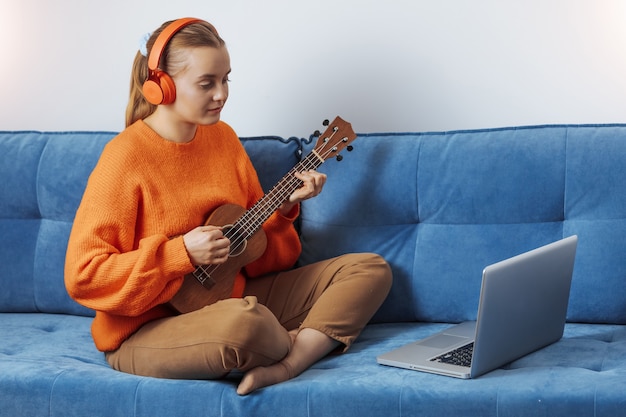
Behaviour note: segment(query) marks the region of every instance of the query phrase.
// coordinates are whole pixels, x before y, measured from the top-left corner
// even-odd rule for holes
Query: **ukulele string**
[[[330,145],[330,141],[337,132],[339,128],[333,127],[332,134],[323,139],[320,144],[299,163],[289,171],[288,175],[283,178],[268,194],[266,198],[259,200],[248,213],[241,218],[241,226],[249,230],[248,235],[252,235],[265,221],[295,190],[301,186],[302,182],[295,177],[295,173],[317,168],[328,158],[330,154],[338,151],[337,144],[342,141],[347,142],[347,136],[327,149],[324,149]],[[264,218],[251,213],[255,212],[255,206],[259,206],[262,210],[256,210],[268,215]],[[250,217],[249,221],[246,217]]]
[[[317,168],[332,152],[336,151],[335,146],[319,156],[312,152],[300,163],[289,172],[289,175],[282,179],[267,196],[269,198],[260,200],[246,215],[240,219],[240,226],[247,231],[249,237],[258,229],[280,204],[281,204],[301,185],[301,181],[295,177],[294,173]],[[258,216],[255,212],[266,214],[266,217]]]
[[[295,177],[295,173],[317,168],[327,159],[329,155],[337,150],[336,145],[324,150],[332,136],[336,133],[336,128],[332,135],[325,139],[322,145],[310,153],[305,158],[289,171],[287,175],[279,181],[267,195],[267,199],[263,198],[260,200],[237,221],[233,227],[227,229],[224,236],[231,240],[231,244],[230,253],[236,253],[242,245],[246,244],[247,240],[259,228],[278,206],[284,202],[296,189],[300,187],[302,181]],[[196,270],[200,269],[204,274],[209,276],[217,270],[221,264],[212,264],[208,265],[199,265]],[[242,229],[245,233],[238,233],[238,229]],[[262,212],[265,216],[259,216]]]
[[[280,204],[281,204],[301,185],[301,181],[295,177],[294,173],[316,168],[333,152],[337,149],[333,147],[325,151],[319,157],[312,152],[302,161],[295,167],[290,170],[289,175],[282,179],[267,196],[267,199],[262,199],[237,222],[239,227],[236,229],[242,229],[249,238],[265,221]],[[248,239],[240,234],[235,234],[235,239],[230,243],[235,253],[243,243]],[[233,238],[228,232],[225,236],[229,238]],[[259,216],[262,212],[266,216]],[[323,150],[323,145],[319,150]]]

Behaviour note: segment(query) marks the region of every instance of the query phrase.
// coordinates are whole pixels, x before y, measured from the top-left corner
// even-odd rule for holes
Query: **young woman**
[[[147,376],[190,379],[219,379],[235,369],[245,373],[236,391],[243,396],[257,389],[293,378],[333,350],[347,350],[386,297],[391,285],[391,272],[385,261],[376,254],[351,254],[291,270],[302,250],[293,223],[299,213],[299,203],[320,193],[327,177],[319,172],[307,171],[295,174],[303,183],[262,226],[268,241],[264,254],[238,272],[230,297],[187,314],[177,314],[167,304],[180,289],[185,275],[193,272],[197,265],[220,265],[228,259],[230,242],[219,225],[203,225],[210,213],[227,202],[249,208],[264,195],[255,171],[235,132],[219,118],[228,97],[230,58],[224,42],[210,23],[195,19],[180,19],[163,25],[148,38],[145,51],[140,51],[134,60],[125,129],[106,146],[90,178],[75,219],[67,252],[65,276],[67,290],[74,299],[97,312],[91,328],[94,341],[112,367],[120,371]]]

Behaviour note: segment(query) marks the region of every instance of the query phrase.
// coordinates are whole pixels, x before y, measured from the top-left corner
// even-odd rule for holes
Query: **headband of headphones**
[[[149,73],[148,78],[144,83],[142,87],[142,91],[147,101],[155,105],[164,104],[170,104],[174,101],[176,96],[175,85],[170,76],[159,68],[160,61],[165,48],[172,37],[180,30],[188,25],[199,22],[204,22],[203,20],[194,18],[183,18],[174,21],[164,28],[155,41],[150,51],[148,58],[148,67]]]
[[[164,50],[171,38],[180,30],[186,26],[198,22],[203,22],[202,20],[194,18],[183,18],[174,21],[165,28],[163,30],[158,36],[151,49],[148,60],[148,68],[152,71],[157,70]]]

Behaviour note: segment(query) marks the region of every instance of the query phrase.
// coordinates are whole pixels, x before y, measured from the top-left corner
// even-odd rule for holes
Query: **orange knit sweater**
[[[224,122],[198,127],[194,140],[181,145],[161,138],[142,121],[137,121],[108,143],[90,177],[73,225],[66,256],[65,283],[70,296],[80,303],[97,311],[91,331],[97,348],[102,351],[116,350],[123,341],[148,321],[171,315],[171,310],[163,305],[179,290],[184,275],[194,270],[184,245],[182,235],[205,222],[208,215],[222,204],[232,203],[249,208],[263,195],[256,173],[235,132]],[[292,267],[302,249],[293,222],[299,211],[296,207],[287,219],[276,211],[263,226],[268,238],[267,249],[263,256],[245,267],[245,275],[251,277]],[[244,273],[238,274],[232,296],[242,296],[245,285]]]

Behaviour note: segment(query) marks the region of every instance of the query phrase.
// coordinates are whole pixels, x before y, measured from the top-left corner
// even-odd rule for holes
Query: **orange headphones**
[[[143,94],[147,101],[154,105],[165,104],[171,104],[176,99],[176,92],[175,85],[171,77],[165,72],[159,69],[160,60],[164,50],[170,39],[181,29],[190,24],[205,21],[195,18],[182,18],[173,22],[164,29],[158,36],[153,45],[148,58],[148,67],[149,73],[148,78],[144,83],[142,87]]]

